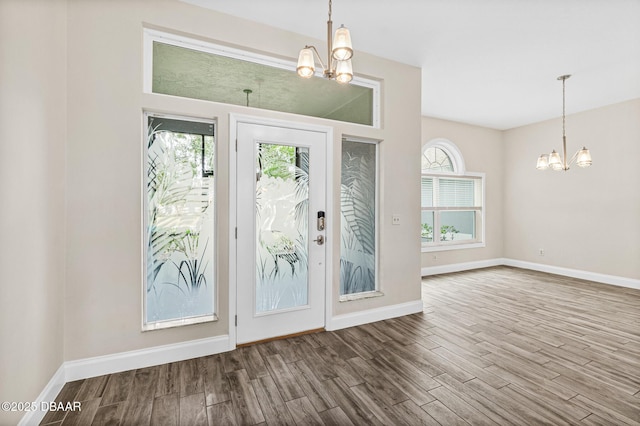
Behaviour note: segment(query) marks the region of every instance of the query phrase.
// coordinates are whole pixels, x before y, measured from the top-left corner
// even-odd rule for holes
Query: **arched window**
[[[439,172],[459,174],[463,174],[466,172],[464,159],[461,152],[456,145],[447,139],[439,138],[430,141],[423,146],[422,151],[422,173],[435,173]]]
[[[427,251],[484,246],[483,228],[484,216],[483,206],[484,202],[484,174],[467,173],[462,154],[455,144],[448,140],[439,138],[432,140],[423,146],[421,161],[422,174],[421,179],[421,234],[423,251]]]
[[[449,156],[442,148],[435,146],[431,146],[423,150],[422,161],[422,170],[429,172],[454,172],[453,164]]]

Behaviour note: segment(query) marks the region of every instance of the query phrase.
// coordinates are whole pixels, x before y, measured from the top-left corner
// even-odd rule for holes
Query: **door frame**
[[[229,261],[229,319],[229,350],[235,349],[237,344],[236,322],[237,308],[237,248],[236,229],[238,225],[237,220],[237,152],[236,148],[238,124],[242,123],[271,126],[300,130],[314,131],[325,134],[326,152],[326,207],[327,215],[325,221],[326,230],[325,234],[329,239],[329,243],[325,245],[325,313],[324,323],[326,328],[330,322],[332,314],[332,302],[333,252],[336,246],[332,239],[334,223],[340,223],[333,220],[334,204],[333,171],[333,157],[334,131],[333,127],[276,119],[233,113],[229,113],[229,120],[229,227],[228,231]]]

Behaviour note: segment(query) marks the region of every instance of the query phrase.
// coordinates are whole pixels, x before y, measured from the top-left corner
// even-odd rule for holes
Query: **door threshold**
[[[265,343],[278,340],[282,340],[294,337],[296,337],[308,334],[312,334],[326,331],[324,327],[321,328],[313,329],[286,335],[269,338],[240,344],[236,345],[237,348],[248,346],[256,344]]]

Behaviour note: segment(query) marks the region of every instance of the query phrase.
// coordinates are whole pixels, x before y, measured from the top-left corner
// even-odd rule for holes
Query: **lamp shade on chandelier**
[[[543,154],[538,158],[536,168],[539,170],[551,169],[557,171],[561,170],[568,171],[570,166],[575,161],[577,166],[582,168],[589,167],[592,163],[592,159],[589,150],[585,147],[575,153],[571,159],[567,161],[566,146],[565,121],[566,121],[565,110],[565,81],[572,75],[563,75],[556,78],[562,81],[563,89],[562,131],[563,148],[562,155],[554,150],[552,150],[551,154]]]
[[[353,52],[350,34],[348,29],[342,25],[336,30],[333,42],[332,55],[333,58],[338,61],[345,61],[349,60],[353,56]]]
[[[328,48],[327,59],[327,66],[323,63],[315,46],[309,45],[305,46],[300,52],[298,57],[297,70],[298,75],[305,78],[311,78],[315,73],[315,59],[317,58],[321,65],[323,70],[323,76],[330,79],[334,79],[340,83],[347,83],[351,81],[353,77],[353,72],[351,62],[353,51],[350,33],[348,29],[342,25],[336,30],[335,35],[331,39],[333,22],[331,17],[332,13],[332,1],[329,0],[329,9],[327,25],[327,44]]]
[[[313,76],[315,72],[315,65],[314,52],[311,47],[306,47],[300,50],[298,61],[297,70],[298,75],[305,78],[309,78]]]

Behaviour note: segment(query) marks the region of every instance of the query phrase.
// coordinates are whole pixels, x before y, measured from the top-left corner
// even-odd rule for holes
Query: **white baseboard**
[[[504,265],[504,259],[500,258],[490,259],[486,260],[462,263],[457,263],[453,264],[429,267],[423,267],[421,270],[421,275],[424,276],[434,275],[448,273],[457,272],[488,267]]]
[[[36,411],[27,411],[18,424],[18,426],[27,426],[39,424],[47,412],[41,410],[43,401],[45,403],[54,401],[66,382],[64,365],[61,365],[51,379],[34,402],[37,404],[38,410]]]
[[[66,382],[98,376],[174,362],[225,352],[233,348],[230,344],[228,335],[213,337],[124,352],[108,355],[64,362],[48,383],[35,402],[41,407],[41,402],[53,402]],[[39,423],[47,412],[41,411],[34,411],[25,413],[19,424],[27,426]]]
[[[219,336],[160,346],[96,357],[64,362],[66,380],[70,381],[141,368],[189,359],[228,351],[230,347],[228,335]]]
[[[503,265],[538,271],[570,277],[607,284],[636,289],[640,289],[640,280],[617,276],[567,268],[517,260],[513,259],[502,259]]]
[[[581,279],[612,285],[636,289],[640,289],[640,280],[617,276],[561,267],[506,258],[496,258],[487,260],[421,268],[422,276],[426,276],[447,273],[457,272],[501,265],[521,268]]]
[[[333,316],[326,326],[327,330],[331,331],[364,324],[402,316],[422,312],[423,310],[423,303],[421,299],[409,302],[351,313]]]

